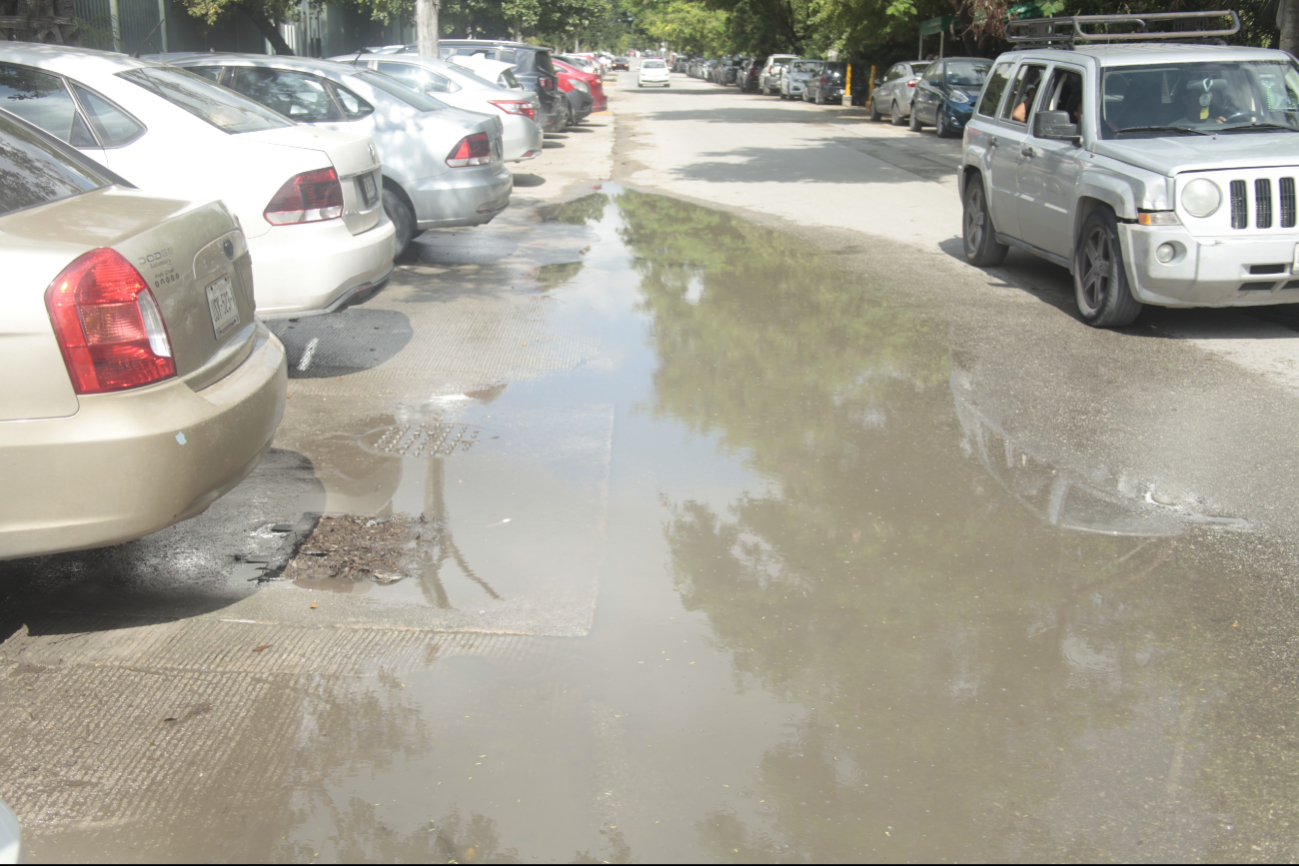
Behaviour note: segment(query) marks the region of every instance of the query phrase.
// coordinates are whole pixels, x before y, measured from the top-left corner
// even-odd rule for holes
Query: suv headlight
[[[1205,218],[1211,216],[1220,207],[1222,200],[1221,189],[1213,182],[1204,178],[1199,178],[1191,181],[1182,189],[1182,205],[1188,213],[1197,218]]]

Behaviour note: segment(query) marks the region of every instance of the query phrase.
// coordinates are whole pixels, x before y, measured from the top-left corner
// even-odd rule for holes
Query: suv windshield
[[[117,74],[197,117],[228,133],[236,134],[292,126],[291,121],[242,95],[213,84],[210,80],[177,68],[159,66],[134,69]]]
[[[93,169],[89,160],[77,157],[61,149],[56,143],[0,111],[0,215],[60,200],[109,185],[113,181]]]
[[[1105,68],[1102,78],[1102,137],[1106,139],[1242,131],[1299,130],[1299,70],[1292,61],[1271,60],[1242,62],[1202,62]]]

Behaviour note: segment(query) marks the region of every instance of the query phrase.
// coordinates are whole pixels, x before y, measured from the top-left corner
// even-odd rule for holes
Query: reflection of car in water
[[[995,396],[981,388],[976,375],[957,366],[949,377],[956,410],[964,435],[962,446],[1023,506],[1049,524],[1062,528],[1111,535],[1155,537],[1177,535],[1194,525],[1249,529],[1247,520],[1205,515],[1186,503],[1164,500],[1147,482],[1110,474],[1103,466],[1087,466],[1085,453],[1070,450],[1065,437],[1024,434],[1009,435],[1000,422]]]

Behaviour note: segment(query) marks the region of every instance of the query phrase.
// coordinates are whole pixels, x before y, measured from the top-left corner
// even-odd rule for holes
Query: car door
[[[936,121],[937,107],[941,102],[942,71],[943,61],[935,61],[926,68],[917,83],[912,107],[912,111],[920,122],[932,124]]]
[[[0,105],[16,115],[62,140],[103,165],[108,165],[103,148],[92,131],[92,126],[73,95],[76,83],[67,81],[61,76],[22,65],[5,63],[0,65]]]
[[[1072,228],[1076,201],[1076,186],[1082,170],[1084,152],[1079,144],[1069,141],[1039,139],[1032,135],[1032,122],[1037,111],[1053,110],[1070,112],[1080,127],[1089,110],[1094,111],[1084,87],[1085,76],[1083,68],[1058,64],[1051,69],[1038,101],[1038,106],[1028,118],[1028,133],[1020,151],[1018,174],[1018,208],[1022,239],[1036,247],[1066,258],[1071,257],[1073,244]]]
[[[1019,163],[1027,138],[1027,117],[1046,69],[1046,63],[1026,61],[1017,70],[1009,96],[1005,99],[999,114],[996,130],[989,144],[990,152],[988,163],[989,207],[996,231],[1022,240],[1018,204]]]

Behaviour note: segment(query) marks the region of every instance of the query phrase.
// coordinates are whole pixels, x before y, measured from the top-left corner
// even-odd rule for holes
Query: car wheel
[[[394,257],[400,256],[404,252],[411,242],[415,233],[415,218],[409,206],[401,195],[389,188],[385,187],[382,194],[382,201],[384,209],[394,226]]]
[[[900,112],[900,108],[896,100],[891,103],[890,120],[891,124],[895,126],[900,126],[904,125],[905,119]]]
[[[919,119],[918,112],[915,106],[913,105],[909,121],[909,127],[911,131],[918,132],[922,130],[923,126]]]
[[[996,241],[996,234],[987,205],[986,195],[982,179],[979,175],[973,175],[967,183],[964,199],[964,208],[962,224],[965,257],[970,263],[980,267],[997,266],[1003,262],[1009,247]]]
[[[947,121],[945,113],[940,109],[937,115],[936,120],[935,129],[937,137],[942,138],[946,138],[950,136],[951,131]]]
[[[882,119],[882,115],[879,110],[876,100],[873,97],[870,101],[870,120],[879,123]]]
[[[1074,255],[1074,276],[1076,300],[1081,316],[1091,326],[1109,328],[1131,325],[1140,313],[1143,305],[1133,297],[1128,282],[1122,256],[1122,249],[1114,213],[1105,207],[1098,207],[1085,221],[1080,240]]]

